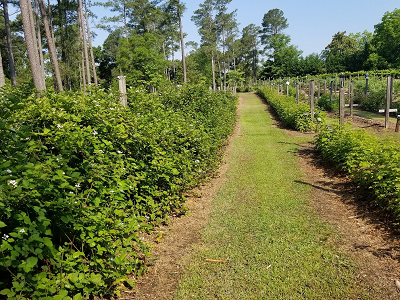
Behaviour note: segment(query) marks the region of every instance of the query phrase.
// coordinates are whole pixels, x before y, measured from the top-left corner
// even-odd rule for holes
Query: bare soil
[[[348,253],[354,260],[358,267],[359,272],[357,276],[360,286],[368,287],[372,299],[400,299],[400,294],[395,287],[394,280],[400,280],[400,236],[396,230],[390,226],[390,217],[386,212],[371,204],[367,191],[363,191],[353,184],[347,177],[325,162],[321,158],[315,151],[312,144],[302,144],[298,154],[303,171],[306,176],[303,183],[312,187],[310,203],[322,220],[329,223],[339,232],[340,236],[335,242],[336,247]],[[201,231],[207,223],[212,200],[225,180],[225,174],[229,166],[226,159],[229,155],[231,142],[229,143],[225,155],[224,162],[220,168],[218,174],[210,182],[194,191],[187,203],[190,213],[186,216],[171,218],[171,222],[167,225],[159,228],[157,232],[145,239],[156,243],[152,251],[152,257],[157,258],[149,267],[149,272],[140,278],[134,290],[123,292],[119,299],[173,299],[176,288],[183,271],[190,261],[193,245],[201,242]],[[382,124],[374,125],[368,120],[362,120],[357,117],[352,119],[357,127],[367,127],[373,130],[381,130]],[[288,135],[305,136],[311,135],[284,129]],[[238,125],[231,139],[240,134],[240,129]],[[280,127],[278,122],[276,126]]]

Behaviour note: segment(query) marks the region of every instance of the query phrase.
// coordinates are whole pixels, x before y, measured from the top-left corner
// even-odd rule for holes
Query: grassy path
[[[242,94],[245,103],[241,108],[240,135],[234,139],[230,157],[226,182],[220,190],[213,204],[210,221],[203,233],[204,243],[197,247],[195,255],[183,276],[176,294],[176,299],[351,299],[369,297],[357,288],[354,274],[355,268],[347,257],[334,249],[331,241],[336,239],[336,232],[327,225],[319,221],[309,206],[310,187],[297,183],[302,181],[303,177],[296,152],[299,144],[308,140],[304,138],[290,137],[283,131],[275,127],[261,100],[252,94]],[[229,263],[206,262],[204,258],[229,261]]]

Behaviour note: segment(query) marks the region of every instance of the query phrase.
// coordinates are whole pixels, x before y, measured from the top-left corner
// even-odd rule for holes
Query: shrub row
[[[325,127],[319,134],[316,140],[316,147],[321,153],[323,158],[338,166],[349,174],[352,180],[360,186],[370,189],[373,193],[375,201],[383,207],[391,211],[396,221],[400,222],[400,165],[399,142],[391,138],[384,138],[375,136],[361,129],[355,129],[349,126]]]
[[[94,89],[81,93],[47,93],[39,97],[34,93],[6,88],[0,94],[0,294],[11,299],[81,299],[90,295],[104,296],[117,293],[122,284],[130,284],[145,270],[145,258],[152,246],[142,237],[157,225],[165,222],[171,213],[180,214],[185,212],[183,192],[206,178],[218,166],[224,141],[234,126],[236,115],[236,98],[225,93],[214,93],[201,86],[186,86],[179,88],[166,88],[155,95],[136,90],[128,90],[129,109],[125,109],[119,104],[118,95],[102,90]]]
[[[293,96],[277,95],[277,93],[273,93],[269,87],[258,87],[257,90],[258,93],[273,109],[282,123],[285,127],[301,131],[303,132],[308,131],[317,131],[320,126],[326,121],[326,115],[323,111],[322,113],[316,106],[314,118],[312,122],[310,106],[307,103],[301,102],[297,105],[296,100]]]

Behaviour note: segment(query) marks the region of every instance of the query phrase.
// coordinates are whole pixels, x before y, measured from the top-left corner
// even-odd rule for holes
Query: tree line
[[[204,0],[192,14],[191,19],[196,25],[201,39],[199,44],[186,40],[181,16],[186,12],[185,4],[178,0],[122,0],[94,2],[87,0],[59,0],[55,1],[33,0],[8,1],[2,0],[2,13],[0,17],[0,37],[3,41],[0,45],[0,86],[9,81],[12,85],[28,82],[40,90],[52,87],[57,91],[86,89],[90,85],[108,87],[116,84],[115,77],[125,75],[129,86],[142,87],[150,91],[167,82],[181,83],[202,82],[209,85],[215,90],[233,86],[242,81],[255,81],[259,79],[311,75],[336,72],[398,68],[400,63],[400,9],[385,13],[380,24],[375,25],[375,32],[352,33],[339,32],[333,36],[331,41],[321,53],[315,53],[304,57],[298,47],[291,44],[290,36],[284,33],[289,24],[282,11],[276,8],[268,11],[258,25],[250,24],[239,30],[236,18],[237,10],[229,10],[230,0]],[[97,22],[97,26],[109,31],[102,47],[93,47],[92,40],[95,36],[90,27],[90,19],[94,18],[92,8],[99,5],[113,13]],[[10,19],[9,6],[18,12]],[[185,54],[185,46],[192,50]]]

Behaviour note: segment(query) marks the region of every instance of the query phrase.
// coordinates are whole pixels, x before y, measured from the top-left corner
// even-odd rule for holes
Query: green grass
[[[302,173],[297,156],[298,144],[309,140],[305,138],[288,137],[285,132],[273,126],[273,122],[259,98],[252,94],[241,94],[246,103],[241,111],[241,135],[234,139],[226,182],[219,192],[213,204],[210,220],[203,233],[204,243],[196,248],[196,253],[184,274],[176,294],[175,299],[347,299],[368,298],[367,294],[356,288],[355,267],[348,257],[335,249],[333,243],[338,237],[336,232],[326,224],[320,221],[308,205],[310,190]],[[229,259],[229,264],[206,262],[203,258],[216,259]]]

